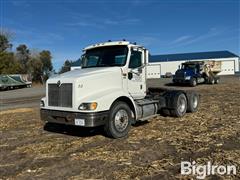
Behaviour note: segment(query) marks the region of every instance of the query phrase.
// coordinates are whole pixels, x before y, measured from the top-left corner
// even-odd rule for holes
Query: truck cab
[[[148,63],[149,51],[142,46],[125,41],[116,41],[114,42],[107,42],[95,44],[87,47],[83,49],[82,62],[81,69],[74,70],[49,79],[46,84],[46,96],[41,101],[41,119],[45,122],[49,122],[88,127],[103,126],[107,135],[116,138],[123,137],[127,135],[132,124],[149,119],[154,116],[156,116],[161,112],[168,113],[173,116],[180,117],[184,116],[186,112],[193,112],[197,111],[199,95],[194,92],[188,92],[176,90],[163,90],[159,88],[147,88],[146,73],[146,67]]]
[[[181,68],[176,71],[174,76],[173,77],[173,82],[176,83],[187,83],[191,85],[191,86],[195,86],[198,84],[196,83],[204,82],[204,78],[202,76],[203,64],[205,64],[201,61],[196,61],[198,62],[186,62],[181,64]]]

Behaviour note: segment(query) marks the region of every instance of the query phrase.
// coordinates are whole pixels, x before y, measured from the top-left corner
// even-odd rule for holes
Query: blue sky
[[[109,40],[118,40],[125,39],[142,44],[150,50],[151,54],[160,54],[224,50],[228,50],[240,55],[240,0],[200,0],[196,1],[192,0],[151,0],[147,1],[137,0],[130,1],[124,0],[104,0],[30,0],[0,0],[1,27],[14,33],[12,41],[15,47],[19,44],[26,43],[30,49],[35,49],[40,50],[47,49],[52,52],[54,68],[58,70],[66,59],[75,60],[80,57],[84,47],[93,43],[101,42]]]

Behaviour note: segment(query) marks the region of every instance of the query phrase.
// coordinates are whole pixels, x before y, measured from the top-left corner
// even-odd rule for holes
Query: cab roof
[[[85,51],[93,48],[100,47],[108,46],[123,45],[130,45],[134,47],[143,47],[138,45],[128,42],[130,41],[107,41],[109,42],[104,42],[91,45],[84,48],[83,51]]]

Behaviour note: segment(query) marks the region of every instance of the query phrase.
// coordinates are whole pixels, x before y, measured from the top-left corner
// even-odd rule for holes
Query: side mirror
[[[128,78],[130,81],[133,77],[133,76],[132,72],[128,72]]]

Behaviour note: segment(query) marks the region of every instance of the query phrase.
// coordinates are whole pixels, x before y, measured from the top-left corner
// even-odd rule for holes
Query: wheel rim
[[[198,103],[198,99],[197,96],[193,96],[193,107],[194,109],[197,108]]]
[[[126,110],[122,109],[120,109],[115,115],[114,120],[115,126],[117,131],[122,132],[127,128],[128,124],[128,114]]]
[[[186,108],[186,103],[184,99],[182,97],[179,101],[179,105],[178,108],[179,112],[184,113],[184,112]]]
[[[192,83],[191,81],[192,86],[196,86],[197,83],[195,79],[192,79]]]

